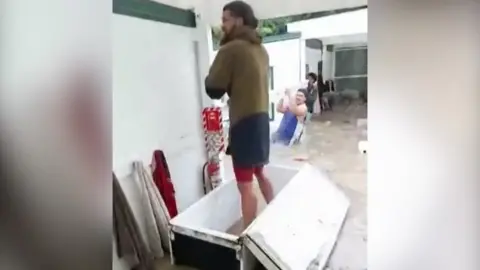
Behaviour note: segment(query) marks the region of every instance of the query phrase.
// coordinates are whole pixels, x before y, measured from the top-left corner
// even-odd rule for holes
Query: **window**
[[[362,94],[366,93],[368,90],[368,48],[365,46],[358,46],[360,47],[340,48],[336,49],[334,53],[334,75],[336,90],[338,91],[342,91],[346,89],[357,90]]]
[[[366,47],[361,47],[357,48],[348,48],[340,49],[335,51],[335,77],[354,77],[352,76],[361,77],[366,77],[368,72],[368,51]]]

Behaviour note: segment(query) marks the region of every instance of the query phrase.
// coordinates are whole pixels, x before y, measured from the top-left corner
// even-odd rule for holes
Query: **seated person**
[[[278,129],[273,135],[272,142],[279,142],[289,146],[300,141],[301,136],[303,132],[304,125],[306,118],[308,109],[305,102],[306,100],[307,92],[305,89],[301,89],[295,92],[292,96],[291,91],[287,90],[284,98],[280,99],[277,105],[277,111],[284,114]]]

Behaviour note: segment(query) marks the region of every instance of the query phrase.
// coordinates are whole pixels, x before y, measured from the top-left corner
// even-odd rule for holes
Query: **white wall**
[[[300,39],[291,39],[282,41],[272,42],[264,44],[269,55],[270,60],[270,64],[273,68],[274,78],[274,89],[271,93],[270,98],[270,102],[277,102],[277,100],[283,96],[285,88],[294,86],[299,84],[299,83],[305,76],[304,58],[305,57],[305,41]],[[217,51],[212,52],[210,62],[212,62],[217,53]],[[279,120],[281,116],[276,114],[275,120]]]
[[[332,52],[327,51],[327,49],[326,45],[324,45],[322,59],[322,65],[323,75],[322,73],[324,80],[334,79],[334,53]]]
[[[368,34],[366,33],[360,33],[358,34],[339,35],[335,36],[322,37],[323,44],[327,45],[331,44],[335,44],[339,45],[344,44],[354,44],[352,45],[359,44],[364,44],[368,42]]]
[[[301,69],[300,71],[301,64],[300,60],[302,51],[301,40],[297,39],[288,40],[268,43],[264,44],[265,47],[268,52],[270,60],[270,66],[272,66],[274,70],[274,89],[280,90],[298,83],[301,78]],[[211,63],[212,62],[217,53],[216,51],[212,53]]]
[[[143,227],[143,217],[140,204],[141,195],[137,184],[130,175],[132,161],[141,160],[146,166],[151,163],[153,149],[161,149],[165,151],[175,187],[178,206],[180,211],[197,201],[203,194],[202,167],[205,161],[201,116],[202,100],[200,93],[197,63],[194,42],[196,29],[150,21],[119,15],[113,15],[113,103],[113,138],[113,169],[117,175],[141,227]],[[166,42],[167,37],[170,42]]]
[[[301,55],[303,48],[301,45],[301,40],[297,39],[267,43],[266,42],[265,46],[269,54],[270,62],[270,66],[272,66],[274,71],[274,89],[281,91],[286,88],[298,83],[302,79],[301,74]]]
[[[322,39],[326,37],[349,35],[364,34],[368,32],[368,10],[366,9],[359,10],[313,19],[290,23],[287,26],[290,32],[302,32],[302,38],[308,39],[309,38],[318,38]]]
[[[309,67],[309,71],[311,72],[318,73],[318,62],[321,61],[322,61],[322,50],[318,49],[314,49],[306,47],[305,46],[306,62],[306,63]]]
[[[304,41],[303,44],[299,38],[290,40],[266,43],[265,46],[269,54],[270,64],[273,68],[274,78],[274,89],[270,96],[270,101],[276,103],[283,95],[285,88],[290,87],[294,85],[298,85],[300,81],[304,76],[305,68],[302,59],[305,55],[304,46]],[[271,132],[273,132],[279,124],[282,116],[281,114],[275,111],[274,123],[272,123]]]

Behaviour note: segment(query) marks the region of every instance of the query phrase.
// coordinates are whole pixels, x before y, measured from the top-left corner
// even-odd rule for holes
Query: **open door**
[[[342,227],[350,204],[343,192],[330,181],[326,175],[311,165],[304,165],[281,192],[246,231],[243,240],[244,245],[263,265],[268,270],[295,270],[299,269],[314,270],[320,270],[325,267],[336,242],[339,233]]]

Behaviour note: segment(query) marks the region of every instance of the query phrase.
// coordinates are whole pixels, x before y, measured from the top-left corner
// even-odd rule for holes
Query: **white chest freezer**
[[[320,270],[324,268],[333,249],[349,208],[349,201],[342,191],[333,184],[324,173],[309,164],[299,169],[277,166],[266,166],[266,173],[272,182],[274,188],[275,198],[269,205],[265,205],[263,199],[259,199],[259,209],[256,220],[245,230],[238,230],[241,220],[240,198],[235,181],[226,182],[180,214],[171,221],[171,254],[172,264],[182,265],[201,270],[252,270],[256,269],[279,270]]]

